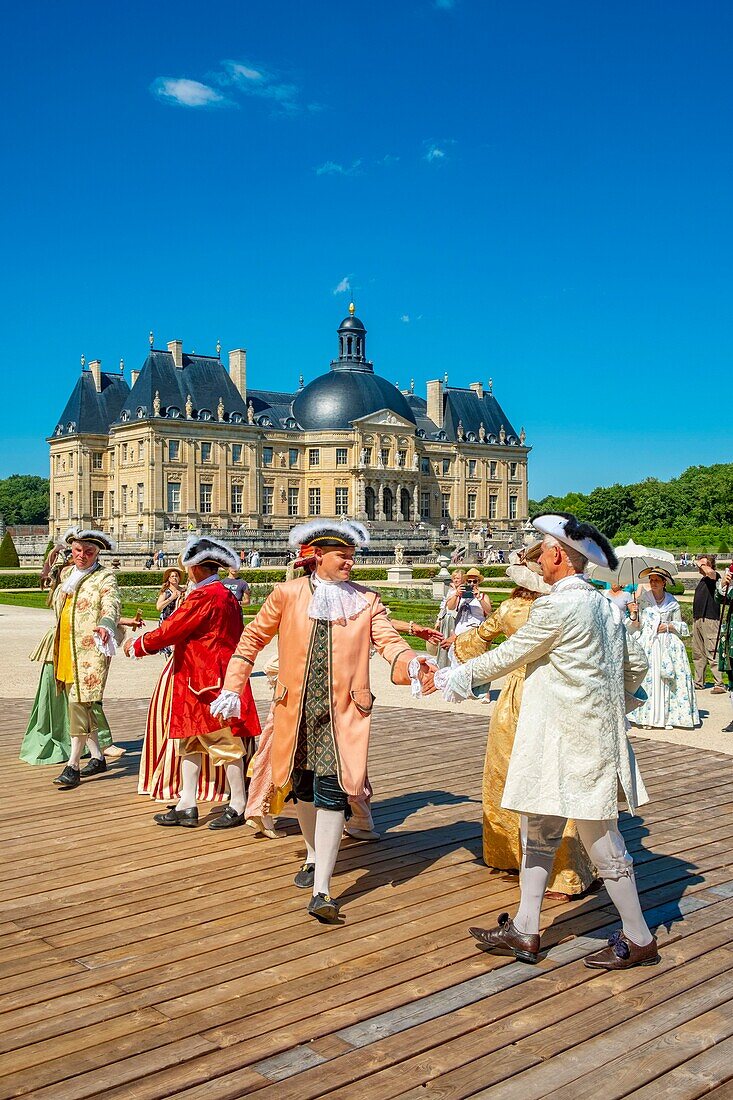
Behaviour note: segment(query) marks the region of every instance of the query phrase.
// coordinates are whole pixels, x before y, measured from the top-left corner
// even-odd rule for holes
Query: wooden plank
[[[10,794],[0,813],[0,841],[8,855],[7,885],[0,911],[0,1044],[0,1089],[67,1100],[104,1095],[113,1099],[157,1100],[171,1096],[232,1098],[252,1093],[311,1096],[365,1087],[376,1100],[382,1090],[460,1088],[460,1074],[481,1070],[480,1088],[503,1087],[562,1061],[571,1048],[547,1054],[533,1047],[562,1020],[592,1057],[603,1012],[619,1033],[634,1014],[645,1021],[678,998],[693,1015],[643,1037],[639,1049],[677,1031],[682,1068],[704,1054],[698,1019],[720,1028],[730,990],[707,986],[721,1004],[695,1004],[694,992],[724,977],[710,967],[731,956],[730,844],[733,834],[730,757],[642,740],[635,745],[654,800],[641,816],[622,815],[621,825],[635,859],[644,903],[667,928],[662,930],[663,963],[627,985],[629,974],[597,977],[582,966],[582,955],[595,948],[601,928],[617,926],[606,892],[545,909],[547,956],[536,969],[476,952],[464,928],[517,901],[517,877],[490,873],[480,862],[480,787],[487,719],[441,714],[441,726],[451,743],[451,769],[446,773],[444,739],[426,742],[422,712],[377,710],[370,767],[377,791],[375,816],[390,832],[382,845],[344,844],[336,882],[347,903],[343,928],[321,928],[304,915],[305,900],[290,884],[302,849],[295,831],[281,842],[257,842],[242,829],[222,838],[201,829],[181,835],[150,826],[155,805],[134,795],[134,759],[65,800],[50,784],[51,769],[26,769],[13,760],[23,706],[0,717],[0,770]],[[114,728],[139,733],[146,708],[111,705]],[[581,1067],[570,1083],[578,1086],[594,1069]],[[41,874],[33,856],[36,843],[44,846]],[[21,813],[30,800],[38,810],[31,821]]]

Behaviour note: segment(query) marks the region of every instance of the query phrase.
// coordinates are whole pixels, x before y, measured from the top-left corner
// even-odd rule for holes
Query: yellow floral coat
[[[99,626],[106,627],[114,636],[117,631],[121,608],[121,601],[115,573],[112,569],[98,564],[96,568],[82,579],[74,593],[68,597],[72,602],[71,613],[71,648],[74,673],[74,683],[69,695],[70,702],[90,703],[102,701],[110,661],[95,646],[93,630]],[[59,584],[54,593],[52,605],[56,619],[53,657],[57,668],[59,641],[59,625],[66,598],[62,585],[71,572],[73,567],[62,570]]]

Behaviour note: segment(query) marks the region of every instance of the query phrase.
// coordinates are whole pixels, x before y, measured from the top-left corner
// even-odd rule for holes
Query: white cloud
[[[329,160],[314,169],[316,175],[334,175],[351,176],[359,173],[362,162],[360,159],[355,161],[350,165],[344,165],[340,163]]]
[[[351,276],[347,275],[341,280],[333,290],[332,294],[337,295],[343,293],[350,292],[352,289],[350,281]]]
[[[158,78],[152,86],[152,90],[155,95],[167,102],[186,107],[204,107],[230,105],[225,97],[209,85],[187,78]]]
[[[403,323],[408,324],[410,323],[411,319],[409,314],[403,314],[400,319]]]
[[[246,95],[268,99],[274,103],[279,110],[289,113],[295,113],[303,109],[300,90],[296,84],[282,79],[277,74],[242,61],[226,60],[221,63],[223,72],[216,77],[216,82],[223,86],[233,86],[240,92]]]
[[[430,143],[427,148],[424,159],[430,163],[438,162],[446,158],[447,154],[445,150],[436,144]]]

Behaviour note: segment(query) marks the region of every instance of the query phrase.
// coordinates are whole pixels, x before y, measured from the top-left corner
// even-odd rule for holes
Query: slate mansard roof
[[[77,382],[53,431],[54,436],[74,434],[107,435],[110,426],[117,418],[130,392],[128,384],[120,374],[101,373],[101,392],[97,391],[92,373],[88,371],[83,371]]]
[[[353,314],[340,325],[341,353],[328,370],[294,393],[248,387],[245,401],[218,357],[182,353],[181,366],[177,367],[172,352],[151,349],[131,390],[121,375],[101,374],[101,392],[97,392],[91,371],[83,371],[54,431],[54,436],[72,434],[107,434],[112,426],[129,421],[153,418],[156,392],[160,402],[159,417],[170,419],[186,418],[186,404],[190,394],[193,421],[217,421],[219,400],[223,401],[225,422],[247,424],[247,402],[252,402],[255,424],[266,429],[300,431],[350,430],[354,422],[385,409],[414,426],[420,439],[456,442],[461,421],[465,442],[479,442],[482,423],[487,443],[497,443],[503,426],[508,445],[519,443],[517,433],[492,393],[444,386],[442,393],[444,422],[441,427],[428,417],[426,400],[412,393],[406,393],[375,373],[372,364],[365,358],[364,326]],[[346,349],[345,341],[352,333],[361,339],[358,354]]]

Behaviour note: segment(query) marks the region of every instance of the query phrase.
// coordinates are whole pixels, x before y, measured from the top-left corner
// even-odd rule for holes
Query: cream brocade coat
[[[93,631],[98,626],[106,627],[114,636],[117,632],[121,607],[121,601],[115,573],[111,568],[100,565],[81,580],[75,592],[68,597],[71,601],[71,647],[74,681],[69,697],[70,702],[92,703],[102,701],[110,660],[96,648]],[[54,668],[57,667],[60,621],[66,598],[61,586],[72,571],[73,566],[64,569],[60,575],[59,584],[54,592],[52,604],[56,620],[53,655]]]
[[[465,664],[473,685],[481,685],[526,665],[522,703],[501,806],[521,813],[556,816],[584,820],[615,820],[618,815],[618,791],[621,786],[631,813],[649,800],[626,731],[627,699],[640,685],[647,670],[647,658],[638,643],[626,631],[619,611],[587,582],[579,578],[566,578],[533,603],[527,622],[499,646]]]
[[[492,713],[489,728],[483,777],[482,797],[483,811],[483,858],[487,866],[501,870],[518,871],[521,863],[520,815],[502,808],[501,803],[519,715],[525,678],[525,666],[520,666],[507,676]],[[502,635],[509,637],[527,622],[533,601],[525,598],[509,598],[477,628],[456,638],[455,654],[462,663],[486,651],[490,643]],[[575,895],[585,892],[596,878],[595,871],[579,838],[574,823],[569,819],[556,856],[547,889],[553,892]]]

